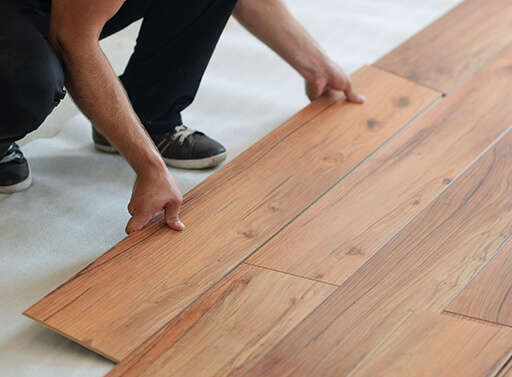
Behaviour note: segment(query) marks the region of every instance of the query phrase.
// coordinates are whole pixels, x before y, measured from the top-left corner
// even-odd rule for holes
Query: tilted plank
[[[366,67],[354,74],[353,81],[368,98],[366,105],[345,104],[342,100],[326,107],[312,104],[306,118],[299,116],[283,125],[186,195],[181,217],[188,227],[184,232],[175,232],[158,223],[127,238],[32,307],[24,314],[114,360],[121,360],[149,338],[203,293],[209,289],[358,164],[374,150],[439,96],[436,92],[372,67]]]
[[[512,43],[512,2],[508,0],[466,0],[447,14],[375,63],[375,65],[446,93],[453,90],[505,47]]]
[[[241,266],[189,307],[154,336],[130,355],[110,373],[107,377],[149,376],[153,377],[188,376],[202,377],[221,376],[240,376],[330,294],[336,287],[280,273],[249,266]]]
[[[512,242],[509,241],[499,252],[460,293],[454,300],[445,310],[450,312],[497,323],[503,325],[512,326],[512,297],[509,296],[512,289]],[[487,210],[482,207],[482,211]]]
[[[351,377],[392,377],[494,377],[512,354],[512,329],[504,327],[494,326],[480,322],[427,312],[423,312],[411,315],[376,351]]]
[[[481,267],[489,260],[512,233],[512,187],[509,183],[512,178],[512,132],[509,131],[503,138],[474,163],[441,194],[340,287],[321,305],[248,372],[245,377],[262,376],[347,376],[400,322],[409,311],[427,311],[440,312]]]
[[[339,285],[362,265],[473,160],[512,122],[511,90],[512,84],[512,47],[491,61],[474,77],[445,98],[426,114],[378,151],[362,165],[248,259],[248,263]]]

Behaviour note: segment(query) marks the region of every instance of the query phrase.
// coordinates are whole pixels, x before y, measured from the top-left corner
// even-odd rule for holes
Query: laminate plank
[[[148,376],[154,377],[187,376],[207,377],[218,376],[240,376],[330,294],[336,288],[329,285],[251,266],[241,266],[178,316],[148,341],[130,355],[110,373],[107,377]]]
[[[375,63],[376,66],[436,89],[446,93],[450,92],[481,68],[486,62],[512,43],[512,3],[508,0],[466,0],[444,16]]]
[[[512,48],[509,48],[486,65],[479,73],[441,101],[431,110],[388,143],[288,226],[248,259],[248,263],[339,285],[360,267],[448,184],[496,138],[506,129],[512,120],[511,94],[512,78]]]
[[[342,285],[321,305],[264,357],[243,377],[266,376],[348,376],[369,354],[401,321],[411,311],[425,311],[440,312],[495,253],[512,234],[512,184],[512,133],[509,128],[504,136],[478,159],[440,195]]]
[[[399,377],[494,377],[508,360],[512,353],[512,329],[487,324],[480,322],[427,312],[414,314],[405,321],[351,377],[373,377],[377,376],[386,377],[390,376]]]
[[[148,228],[128,237],[25,312],[31,318],[115,361],[120,361],[142,344],[202,294],[213,286],[345,175],[437,98],[439,93],[373,67],[364,67],[353,75],[353,81],[367,97],[366,105],[346,104],[339,96],[336,100],[322,99],[280,127],[186,195],[181,216],[188,229],[183,232],[175,232],[165,227],[160,220]]]
[[[445,311],[512,327],[512,299],[510,295],[512,288],[512,242],[509,241],[499,252],[460,293],[448,306]]]

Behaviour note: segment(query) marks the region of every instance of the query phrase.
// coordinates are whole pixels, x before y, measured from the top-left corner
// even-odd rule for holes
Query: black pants
[[[193,101],[204,72],[220,35],[235,5],[237,0],[127,0],[116,15],[106,23],[100,38],[111,35],[139,19],[143,21],[134,52],[123,74],[120,78],[140,119],[150,133],[163,134],[182,122],[180,113]],[[51,0],[0,0],[0,149],[37,129],[64,96],[64,78],[62,68],[47,39]]]

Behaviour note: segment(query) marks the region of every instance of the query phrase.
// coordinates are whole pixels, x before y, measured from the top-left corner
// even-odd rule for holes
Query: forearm
[[[282,0],[239,0],[233,14],[236,19],[249,31],[273,50],[293,67],[307,80],[312,79],[321,66],[327,64],[329,60],[320,46],[298,22],[292,15]]]
[[[325,92],[332,89],[344,92],[348,101],[358,103],[364,102],[364,97],[355,92],[350,79],[345,73],[342,68],[332,61],[310,35],[291,14],[282,0],[239,0],[234,12],[234,17],[248,30],[272,49],[300,73],[306,81],[306,93],[311,100],[316,99]]]
[[[52,9],[50,21],[49,40],[56,52],[63,66],[67,88],[77,104],[85,114],[117,148],[136,172],[137,176],[128,209],[132,217],[126,227],[127,234],[140,229],[146,225],[153,216],[164,210],[166,223],[173,229],[183,230],[184,226],[179,219],[179,212],[182,201],[182,197],[177,183],[166,167],[158,151],[140,122],[132,107],[124,89],[99,45],[99,36],[105,24],[123,5],[124,0],[52,0]]]
[[[52,38],[52,43],[58,54],[64,69],[66,80],[66,87],[77,104],[83,112],[117,148],[136,172],[140,174],[142,170],[152,167],[162,169],[164,165],[157,150],[142,126],[129,101],[124,89],[112,69],[110,64],[100,48],[98,42],[90,41],[72,44],[60,41],[56,38]]]

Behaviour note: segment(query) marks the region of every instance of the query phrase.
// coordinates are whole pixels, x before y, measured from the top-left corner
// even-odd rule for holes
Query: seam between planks
[[[463,315],[458,313],[457,313],[446,310],[447,307],[451,305],[452,302],[460,295],[462,291],[466,289],[468,286],[480,273],[498,254],[512,239],[512,235],[508,239],[503,242],[503,243],[487,262],[483,265],[481,269],[478,270],[475,274],[461,289],[449,302],[443,309],[442,312],[452,313],[454,314]]]
[[[491,321],[475,317],[463,314],[457,313],[451,311],[443,310],[440,315],[446,315],[452,317],[462,318],[467,320],[471,320],[471,321],[484,323],[499,328],[512,328],[512,326],[507,325],[498,323]]]
[[[512,356],[511,354],[509,358],[507,361],[496,375],[495,377],[503,377],[511,370],[512,366]]]
[[[413,313],[414,312],[410,311],[400,320],[386,336],[384,336],[382,340],[363,358],[354,368],[347,376],[347,377],[351,377],[359,370],[361,366],[367,362],[384,343],[385,342],[392,336]]]
[[[376,62],[371,65],[371,66],[387,73],[398,77],[402,79],[404,79],[417,85],[420,85],[434,91],[439,93],[442,97],[445,97],[448,93],[444,92],[444,91],[429,85],[424,84],[414,80],[408,77],[401,75],[398,73],[386,68],[378,66]],[[481,68],[484,66],[480,67]]]
[[[328,282],[307,277],[296,274],[291,273],[267,267],[254,264],[247,262],[243,262],[242,264],[261,269],[271,271],[285,275],[287,275],[318,283],[320,283],[331,286],[336,287],[338,287],[338,285],[333,283]],[[239,265],[237,268],[240,267]]]

